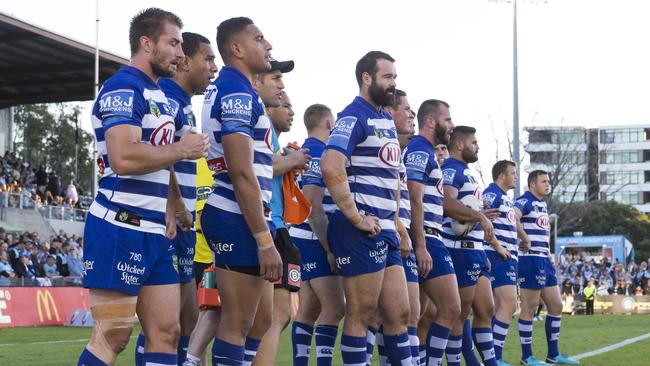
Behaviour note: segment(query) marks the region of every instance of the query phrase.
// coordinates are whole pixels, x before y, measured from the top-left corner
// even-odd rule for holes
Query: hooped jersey
[[[362,213],[369,214],[378,218],[382,231],[395,232],[395,223],[397,188],[399,181],[399,172],[401,156],[401,152],[394,123],[388,113],[381,109],[377,109],[364,99],[360,97],[356,97],[351,104],[338,114],[338,119],[328,141],[326,148],[336,150],[344,154],[348,159],[346,170],[351,193],[358,209]]]
[[[121,125],[137,126],[142,132],[141,142],[153,146],[161,146],[173,143],[175,130],[173,111],[163,91],[143,71],[131,66],[124,66],[104,83],[98,94],[93,106],[91,119],[98,145],[98,162],[100,177],[97,195],[89,210],[90,214],[110,222],[115,225],[139,231],[165,235],[165,217],[169,180],[169,169],[164,169],[144,174],[119,175],[112,170],[105,139],[105,134],[110,128]]]
[[[445,160],[442,165],[443,185],[453,187],[458,190],[458,194],[457,199],[459,200],[468,195],[475,195],[481,202],[481,189],[479,184],[466,163],[451,157]],[[463,236],[459,236],[455,234],[452,228],[452,222],[454,219],[448,216],[444,216],[442,231],[443,242],[449,247],[454,247],[454,242],[458,241],[467,242],[474,242],[473,248],[460,248],[471,250],[482,250],[483,245],[484,233],[482,228],[477,222],[468,234]]]
[[[173,113],[176,131],[174,138],[175,142],[179,141],[183,135],[190,132],[192,128],[196,126],[196,120],[192,110],[191,97],[172,79],[164,78],[159,81],[159,85],[166,95]],[[196,215],[196,184],[197,164],[196,160],[184,159],[174,164],[174,171],[183,201],[188,210],[192,213],[194,219]]]
[[[414,136],[405,149],[403,160],[406,168],[407,180],[417,182],[424,185],[423,207],[424,217],[425,235],[430,236],[438,236],[434,231],[442,231],[443,213],[443,183],[442,174],[437,162],[433,145],[422,136]]]
[[[546,203],[543,199],[539,199],[533,195],[530,191],[527,191],[517,199],[514,205],[521,213],[521,224],[531,243],[530,251],[526,253],[520,252],[518,256],[538,256],[547,257],[549,253],[550,227],[548,212]]]
[[[271,120],[265,115],[263,103],[250,82],[240,71],[227,66],[222,68],[217,78],[207,87],[202,115],[202,130],[209,135],[210,143],[207,160],[208,166],[214,173],[214,189],[207,202],[208,205],[237,214],[242,214],[236,199],[232,182],[228,174],[228,163],[224,154],[222,139],[229,134],[238,134],[252,138],[254,147],[253,162],[254,171],[261,190],[261,198],[267,217],[270,210],[270,202],[272,191],[273,168],[272,163]]]
[[[511,253],[513,258],[517,258],[518,247],[517,245],[518,241],[517,234],[515,213],[512,198],[495,183],[491,183],[483,192],[483,202],[485,208],[499,208],[499,216],[493,220],[494,233],[497,240],[503,247]],[[489,243],[485,243],[484,249],[494,251],[493,247],[491,247]]]

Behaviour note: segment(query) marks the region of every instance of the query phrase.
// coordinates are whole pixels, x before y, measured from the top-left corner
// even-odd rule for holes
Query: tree
[[[75,124],[80,112],[80,106],[69,104],[57,104],[53,105],[41,104],[23,105],[16,107],[14,119],[17,129],[14,139],[14,144],[17,154],[35,166],[42,164],[49,170],[55,170],[62,179],[63,188],[67,185],[71,179],[76,178],[85,193],[90,192],[92,187],[92,176],[96,171],[95,165],[91,150],[93,139],[92,135],[81,129],[77,130]],[[79,176],[75,178],[75,149],[78,153],[78,166]]]

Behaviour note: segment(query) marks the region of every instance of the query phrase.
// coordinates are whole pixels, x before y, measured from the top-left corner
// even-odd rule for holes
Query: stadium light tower
[[[488,0],[492,2],[504,3],[512,3],[513,9],[513,160],[516,164],[516,172],[517,176],[516,185],[514,192],[514,197],[519,197],[521,193],[521,170],[520,165],[521,161],[520,154],[520,138],[519,115],[518,80],[518,49],[517,26],[517,4],[518,0]],[[523,0],[536,4],[540,2],[546,3],[546,0]]]
[[[95,43],[95,64],[94,87],[94,99],[96,99],[98,94],[99,86],[99,24],[100,20],[99,15],[99,0],[96,0],[96,12]],[[92,154],[93,162],[91,165],[92,167],[92,192],[93,198],[96,196],[98,183],[97,178],[97,156],[98,148],[97,143],[95,139],[93,139],[93,150]]]

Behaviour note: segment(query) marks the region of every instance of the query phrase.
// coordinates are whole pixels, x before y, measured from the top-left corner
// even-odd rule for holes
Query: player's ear
[[[140,49],[145,51],[143,52],[148,53],[153,53],[154,48],[155,44],[154,44],[153,40],[146,36],[141,36],[139,39]]]
[[[369,86],[372,84],[372,77],[368,72],[364,72],[362,75],[362,81],[364,85]]]

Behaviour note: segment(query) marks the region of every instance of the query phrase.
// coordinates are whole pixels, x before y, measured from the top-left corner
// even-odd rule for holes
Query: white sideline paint
[[[40,345],[49,344],[72,343],[88,342],[89,338],[86,338],[82,339],[74,339],[68,340],[50,341],[33,342],[11,343],[0,343],[0,347],[12,346],[27,345]],[[129,338],[134,339],[138,337],[139,336],[135,335],[137,336],[132,336]]]
[[[635,337],[626,339],[620,342],[592,351],[569,357],[575,360],[579,360],[583,358],[588,358],[594,356],[614,350],[636,342],[644,340],[650,338],[650,333],[648,333]]]

